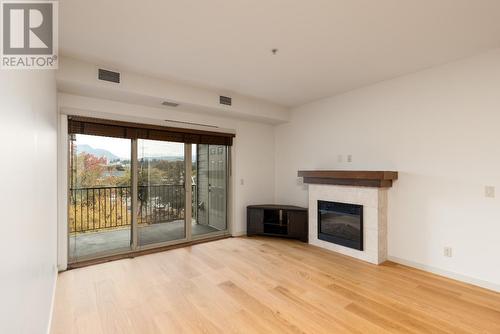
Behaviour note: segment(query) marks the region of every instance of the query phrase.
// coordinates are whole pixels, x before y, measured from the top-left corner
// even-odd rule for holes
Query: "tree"
[[[108,163],[106,157],[97,157],[93,155],[88,153],[82,152],[74,157],[72,172],[72,185],[74,188],[91,187],[102,185],[103,182],[102,175],[105,170],[107,163]]]

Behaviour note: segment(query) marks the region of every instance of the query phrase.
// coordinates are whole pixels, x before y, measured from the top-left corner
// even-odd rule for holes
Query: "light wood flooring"
[[[106,334],[123,333],[390,333],[500,333],[500,294],[461,283],[389,262],[380,266],[371,265],[299,242],[268,238],[231,238],[139,257],[111,262],[64,272],[58,277],[52,332],[64,334],[77,333]]]

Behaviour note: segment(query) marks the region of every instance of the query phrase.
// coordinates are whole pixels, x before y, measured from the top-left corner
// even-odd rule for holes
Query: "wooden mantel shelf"
[[[385,188],[392,187],[392,182],[398,178],[398,172],[394,171],[365,171],[343,170],[313,170],[311,171],[298,171],[298,176],[303,177],[304,183],[319,184],[341,185],[371,187],[383,187]]]

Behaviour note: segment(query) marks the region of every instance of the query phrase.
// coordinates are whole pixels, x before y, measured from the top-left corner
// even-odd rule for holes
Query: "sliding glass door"
[[[138,246],[164,243],[175,240],[186,239],[185,208],[185,167],[184,148],[185,144],[181,143],[138,139],[138,203],[137,218]]]
[[[227,187],[228,183],[227,158],[227,147],[222,145],[214,145],[200,144],[198,145],[192,145],[193,159],[193,177],[196,181],[197,185],[195,192],[196,200],[193,206],[193,218],[192,236],[198,236],[227,230]]]
[[[131,150],[131,140],[126,139],[76,134],[70,136],[70,151],[68,227],[69,233],[69,262],[75,262],[81,259],[123,251],[130,251],[132,211],[131,210],[131,166],[130,162]]]
[[[114,255],[121,254],[221,235],[228,232],[227,212],[228,192],[228,145],[190,144],[178,141],[156,140],[137,138],[116,138],[123,133],[115,130],[110,136],[75,133],[69,133],[68,245],[69,264]],[[96,128],[89,127],[92,131],[97,132]],[[72,127],[80,132],[80,127]]]

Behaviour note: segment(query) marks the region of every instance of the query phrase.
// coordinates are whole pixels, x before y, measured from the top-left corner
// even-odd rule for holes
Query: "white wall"
[[[160,107],[162,102],[166,100],[180,104],[175,110],[181,110],[185,113],[196,113],[204,115],[213,115],[221,117],[266,122],[272,124],[282,123],[288,121],[288,108],[264,100],[246,96],[232,92],[202,87],[197,87],[177,81],[156,78],[130,72],[118,68],[112,69],[121,73],[121,79],[119,84],[103,81],[97,79],[99,66],[96,64],[70,58],[62,57],[59,63],[59,69],[57,73],[57,82],[58,90],[65,93],[90,96],[152,107]],[[232,96],[232,106],[220,105],[219,100],[219,95]]]
[[[0,244],[0,333],[25,333],[29,334],[46,333],[48,328],[56,276],[57,183],[57,118],[55,76],[54,71],[22,71],[0,71],[0,151],[1,157],[0,172],[2,176],[0,196],[0,210],[2,214],[2,240]]]
[[[274,127],[268,124],[229,118],[224,118],[160,108],[155,108],[103,99],[60,93],[59,98],[59,104],[60,112],[64,114],[82,115],[96,117],[162,125],[166,125],[165,119],[173,119],[181,121],[214,125],[227,129],[233,130],[236,134],[232,150],[233,194],[232,231],[233,235],[241,235],[246,233],[246,205],[261,203],[273,203],[274,196]],[[240,182],[243,178],[244,184]]]
[[[389,255],[392,259],[495,289],[500,288],[500,49],[488,53],[349,92],[344,94],[305,105],[293,110],[290,123],[278,126],[276,130],[276,201],[307,206],[307,187],[299,184],[296,176],[299,169],[341,169],[396,170],[400,172],[400,178],[389,192]],[[497,198],[485,198],[485,185],[497,186]],[[443,257],[444,246],[453,247],[453,258]],[[347,154],[353,154],[353,163],[345,163]],[[343,155],[343,163],[338,163],[338,155]]]
[[[171,120],[219,126],[219,131],[235,132],[236,136],[232,150],[232,207],[231,218],[233,235],[241,235],[246,233],[246,206],[250,204],[274,202],[274,124],[287,121],[289,116],[287,108],[276,104],[237,94],[230,94],[233,98],[233,107],[222,106],[218,102],[218,96],[225,93],[212,89],[202,88],[114,69],[121,72],[121,84],[98,81],[97,76],[98,65],[69,58],[62,58],[57,75],[57,85],[59,93],[59,110],[62,115],[78,115],[179,127],[198,127],[179,123],[165,122]],[[64,219],[60,219],[59,249],[66,249],[66,231]],[[64,270],[67,261],[64,251],[59,251],[59,267]],[[176,108],[160,106],[163,100],[175,101],[181,104]],[[61,167],[66,163],[63,156],[66,149],[60,144]],[[65,188],[64,180],[60,178],[60,193]]]

